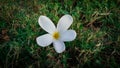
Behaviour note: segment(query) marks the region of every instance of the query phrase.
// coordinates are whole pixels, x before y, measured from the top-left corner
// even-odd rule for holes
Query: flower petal
[[[56,29],[54,24],[53,23],[48,17],[44,16],[40,16],[38,20],[40,26],[47,32],[52,34],[53,32],[54,30],[55,32],[55,28]]]
[[[76,37],[76,32],[73,30],[68,30],[62,33],[61,34],[61,39],[59,40],[64,41],[71,41],[75,39]]]
[[[40,36],[36,38],[37,44],[40,46],[44,47],[50,45],[52,42],[52,36],[50,34],[47,34]]]
[[[73,20],[72,16],[68,15],[63,15],[65,16],[62,16],[57,25],[57,28],[60,32],[63,31],[67,30],[70,26],[72,24]]]
[[[60,41],[55,41],[54,43],[53,41],[53,45],[55,49],[55,50],[57,53],[61,53],[65,50],[65,46],[64,42]]]

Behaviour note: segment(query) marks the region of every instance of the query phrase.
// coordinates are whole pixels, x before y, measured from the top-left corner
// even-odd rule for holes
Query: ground
[[[103,68],[119,68],[120,66],[120,0],[45,0],[28,0],[0,0],[0,68],[43,68],[48,67],[53,68],[51,67],[58,68],[96,68],[94,67]],[[67,42],[65,43],[66,47],[66,49],[63,53],[59,54],[54,51],[53,44],[49,46],[44,48],[37,45],[36,41],[36,37],[37,37],[46,33],[39,25],[38,23],[38,19],[40,15],[44,15],[48,17],[53,21],[55,25],[57,24],[59,19],[65,14],[69,14],[73,17],[74,21],[72,25],[69,29],[73,29],[77,32],[77,36],[75,40],[71,42]]]

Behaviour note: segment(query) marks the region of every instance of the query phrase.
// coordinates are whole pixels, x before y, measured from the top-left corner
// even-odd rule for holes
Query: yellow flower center
[[[53,38],[57,40],[58,38],[59,40],[60,34],[59,36],[59,32],[54,32],[53,34]]]

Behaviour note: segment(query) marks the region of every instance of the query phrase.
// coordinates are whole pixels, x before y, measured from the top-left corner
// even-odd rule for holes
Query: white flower
[[[65,46],[64,42],[69,41],[71,41],[75,39],[76,37],[76,32],[73,30],[67,30],[70,26],[72,24],[73,20],[72,16],[68,15],[65,15],[62,17],[61,18],[58,22],[57,27],[57,29],[51,20],[47,17],[45,16],[40,16],[38,20],[39,24],[42,28],[43,29],[47,32],[49,33],[44,35],[43,35],[36,38],[37,44],[40,46],[45,47],[51,44],[52,42],[53,44],[53,45],[55,49],[55,50],[57,53],[61,53],[65,50]]]

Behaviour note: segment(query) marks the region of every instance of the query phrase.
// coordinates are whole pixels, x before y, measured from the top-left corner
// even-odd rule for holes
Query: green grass
[[[119,68],[120,66],[120,6],[120,1],[118,0],[68,0],[62,0],[64,1],[58,0],[50,0],[46,1],[38,0],[29,0],[31,1],[24,0],[18,1],[20,0],[0,0],[0,68],[43,68],[47,67],[62,68],[92,68],[96,67],[103,68]],[[56,53],[52,45],[51,45],[47,47],[43,48],[37,45],[36,41],[36,37],[37,37],[46,33],[39,25],[38,23],[38,19],[40,15],[45,15],[51,19],[55,24],[56,25],[58,21],[64,14],[70,14],[74,18],[74,22],[70,28],[76,30],[77,34],[77,38],[74,41],[70,42],[66,42],[66,51],[60,54]]]

